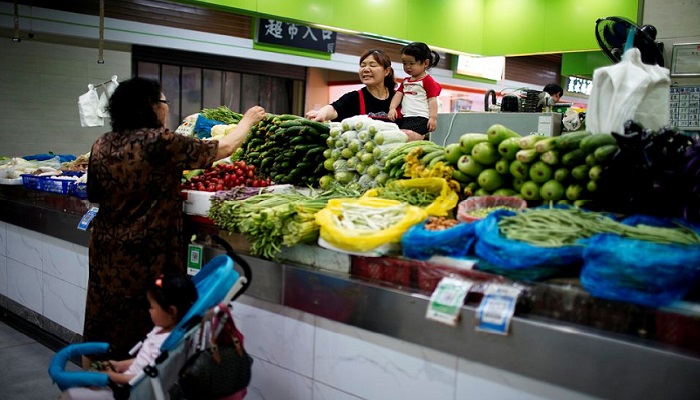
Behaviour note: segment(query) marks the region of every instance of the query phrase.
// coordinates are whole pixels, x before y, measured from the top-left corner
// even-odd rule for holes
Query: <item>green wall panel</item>
[[[485,25],[484,30],[484,55],[494,56],[499,55],[530,54],[542,52],[546,29],[545,14],[546,9],[545,0],[486,0],[484,14]]]
[[[563,53],[562,60],[561,75],[566,76],[581,76],[591,78],[595,69],[601,67],[612,65],[612,62],[600,51],[591,51],[589,52]]]
[[[440,1],[408,0],[407,8],[408,32],[406,38],[411,41],[422,41],[431,45],[445,49],[459,49],[464,53],[481,54],[483,46],[483,29],[484,25],[483,10],[483,0]]]
[[[332,25],[339,26],[356,31],[374,34],[386,37],[405,40],[407,36],[407,29],[405,1],[399,0],[385,0],[381,1],[371,0],[363,0],[341,1],[336,1],[332,2],[335,10],[335,17]]]
[[[333,21],[335,17],[334,10],[334,6],[331,2],[315,0],[256,0],[257,5],[256,10],[259,13],[272,16],[282,16],[287,20],[306,21],[318,23],[324,23],[321,21]]]
[[[595,23],[598,18],[610,16],[621,16],[635,21],[637,14],[637,4],[632,2],[601,0],[569,1],[553,1],[547,2],[546,15],[545,19],[547,26],[543,51],[548,52],[560,52],[590,50],[595,50],[599,49],[595,36]]]
[[[405,41],[421,41],[452,53],[465,53],[488,55],[517,55],[574,51],[590,51],[598,48],[594,35],[594,25],[597,18],[608,16],[624,16],[636,22],[639,0],[395,0],[181,0],[188,3],[200,3],[254,15],[276,16],[282,19],[322,25]]]
[[[255,13],[256,11],[258,0],[183,0],[182,3],[204,3],[220,8],[236,9],[245,12]]]

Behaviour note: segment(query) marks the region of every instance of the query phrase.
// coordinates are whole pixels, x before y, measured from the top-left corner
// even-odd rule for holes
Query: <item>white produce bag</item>
[[[98,116],[102,118],[108,118],[109,114],[107,109],[109,99],[119,85],[116,74],[110,80],[102,85],[104,91],[100,94],[99,101],[98,112]]]
[[[104,119],[99,116],[99,96],[95,87],[89,83],[87,92],[79,97],[78,102],[81,127],[96,127],[104,125]]]
[[[642,64],[640,49],[632,48],[624,53],[622,61],[612,66],[599,68],[594,71],[591,93],[586,115],[586,129],[593,133],[624,132],[624,123],[629,120],[633,120],[648,129],[656,130],[668,124],[670,113],[670,73],[669,69],[655,65]]]

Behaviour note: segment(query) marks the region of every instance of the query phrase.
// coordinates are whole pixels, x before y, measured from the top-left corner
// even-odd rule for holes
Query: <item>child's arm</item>
[[[133,358],[130,359],[118,361],[110,360],[109,362],[112,367],[113,371],[120,373],[122,373],[128,369],[132,364],[135,359]]]
[[[437,124],[437,120],[438,106],[437,97],[428,98],[429,113],[429,117],[427,127],[429,132],[435,131]]]
[[[130,374],[125,374],[117,372],[112,371],[108,371],[106,372],[108,375],[110,380],[115,383],[121,385],[125,385],[129,383],[129,381],[133,379],[136,375]]]
[[[398,91],[393,95],[389,110],[388,117],[390,120],[395,121],[395,120],[397,116],[397,109],[401,103],[403,97],[403,93]]]

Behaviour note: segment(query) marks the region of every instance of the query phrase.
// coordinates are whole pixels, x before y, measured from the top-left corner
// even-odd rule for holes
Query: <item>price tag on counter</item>
[[[521,292],[521,288],[491,284],[486,289],[482,300],[476,311],[477,324],[475,330],[483,332],[492,333],[504,335],[508,334],[510,322],[513,316],[518,297]]]
[[[473,284],[472,282],[460,279],[445,277],[439,283],[431,296],[426,315],[426,318],[452,326],[456,326],[459,319],[461,308],[464,303],[466,297]]]
[[[195,275],[202,269],[202,264],[203,246],[196,244],[188,244],[188,252],[187,273],[190,275]]]
[[[97,214],[100,208],[96,207],[91,207],[83,216],[79,222],[77,228],[80,230],[86,231],[89,226],[91,222]]]

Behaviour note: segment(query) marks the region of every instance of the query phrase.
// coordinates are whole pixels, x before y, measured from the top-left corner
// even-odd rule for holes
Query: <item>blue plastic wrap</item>
[[[669,245],[627,238],[611,234],[600,234],[586,240],[587,246],[584,252],[584,263],[581,275],[581,284],[592,296],[634,303],[652,307],[664,306],[682,298],[697,282],[700,277],[700,245]],[[640,224],[663,227],[675,226],[673,220],[645,215],[635,215],[620,221],[628,225],[636,225]],[[692,227],[697,233],[698,227]]]
[[[413,226],[403,234],[401,241],[402,252],[405,257],[422,260],[427,259],[434,255],[448,256],[453,257],[464,257],[469,253],[475,239],[474,224],[468,223],[460,223],[450,228],[443,230],[431,230],[425,229],[425,222]]]
[[[525,242],[507,239],[499,233],[498,221],[504,217],[514,215],[514,212],[506,210],[497,210],[481,220],[474,223],[476,236],[475,254],[503,274],[513,270],[520,277],[527,277],[531,280],[569,272],[577,271],[581,264],[584,248],[582,244],[558,247],[540,247]],[[490,269],[488,267],[479,269]]]
[[[196,136],[200,139],[209,138],[211,137],[211,128],[216,125],[221,125],[225,123],[219,121],[208,119],[200,115],[197,118],[193,131]]]

